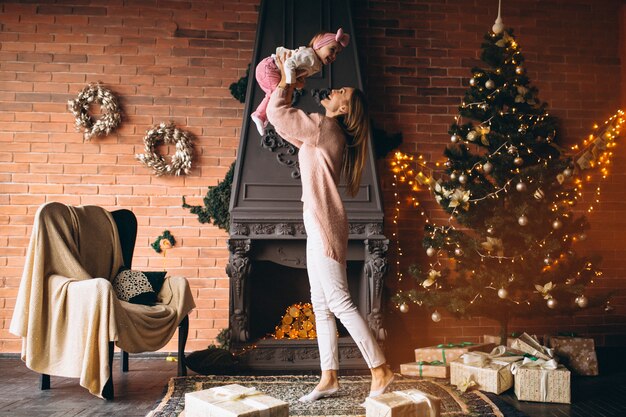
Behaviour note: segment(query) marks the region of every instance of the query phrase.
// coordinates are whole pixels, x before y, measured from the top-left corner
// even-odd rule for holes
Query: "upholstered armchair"
[[[112,366],[114,343],[122,350],[122,371],[128,371],[128,353],[155,351],[166,345],[178,327],[178,376],[186,374],[184,351],[189,327],[188,314],[195,305],[186,279],[179,277],[167,277],[163,274],[162,287],[154,297],[154,303],[137,304],[131,299],[125,302],[118,289],[119,271],[131,267],[137,231],[137,220],[130,210],[109,211],[96,206],[73,207],[58,203],[48,203],[40,207],[36,215],[22,278],[10,329],[12,333],[22,337],[22,359],[30,369],[42,374],[41,389],[50,388],[50,375],[80,378],[80,384],[98,397],[113,399]],[[153,289],[149,284],[141,282],[127,285],[133,291],[139,288]],[[146,276],[139,272],[136,277]]]

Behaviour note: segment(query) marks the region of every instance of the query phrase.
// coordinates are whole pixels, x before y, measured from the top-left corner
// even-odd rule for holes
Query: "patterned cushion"
[[[151,272],[134,271],[122,266],[119,273],[113,280],[112,284],[117,297],[121,300],[136,304],[151,305],[155,305],[157,301],[157,295],[163,284],[167,271]]]

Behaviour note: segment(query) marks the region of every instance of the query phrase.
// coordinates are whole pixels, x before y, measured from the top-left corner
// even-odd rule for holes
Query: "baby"
[[[292,54],[284,60],[284,68],[286,72],[286,81],[289,85],[300,81],[305,78],[320,71],[322,66],[334,62],[338,53],[349,44],[350,36],[340,28],[336,33],[322,32],[314,36],[308,47],[300,47],[295,50],[290,50],[283,47],[278,47],[273,55],[265,58],[257,65],[255,74],[257,82],[266,95],[251,116],[260,135],[264,135],[267,124],[266,109],[271,95],[281,80],[281,72],[275,64],[275,56],[283,57],[290,52]]]

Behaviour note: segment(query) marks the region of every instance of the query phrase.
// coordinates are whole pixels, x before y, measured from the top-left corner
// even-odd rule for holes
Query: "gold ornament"
[[[402,303],[399,307],[399,310],[403,313],[408,313],[409,309],[409,307],[406,303]]]
[[[439,322],[441,320],[441,316],[439,312],[437,311],[436,311],[432,313],[431,318],[433,322]]]
[[[528,220],[527,216],[523,215],[518,218],[518,224],[521,226],[526,226],[528,224]]]
[[[554,309],[556,308],[558,303],[556,299],[555,298],[551,298],[547,300],[547,306],[552,309]]]
[[[508,291],[504,288],[500,288],[497,293],[499,298],[504,299],[506,299],[508,296]]]
[[[586,296],[584,295],[579,295],[581,296],[577,297],[575,301],[578,307],[581,308],[586,308],[588,305],[588,300]]]
[[[557,219],[553,221],[552,225],[553,229],[557,230],[561,228],[562,227],[562,223],[561,220]]]

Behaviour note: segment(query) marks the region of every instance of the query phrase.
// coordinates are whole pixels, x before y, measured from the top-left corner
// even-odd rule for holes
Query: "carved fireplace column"
[[[383,326],[382,302],[383,284],[384,277],[388,269],[387,254],[389,243],[389,239],[375,239],[369,238],[364,241],[365,247],[365,253],[364,274],[367,281],[367,287],[369,291],[369,302],[367,314],[367,318],[369,326],[378,341],[383,342],[386,337],[386,331]]]
[[[251,265],[249,255],[251,243],[251,239],[231,239],[228,240],[229,256],[229,262],[226,267],[226,272],[230,279],[230,324],[231,340],[238,342],[249,342],[249,312],[248,305],[249,301],[246,295],[246,286],[250,273]]]

